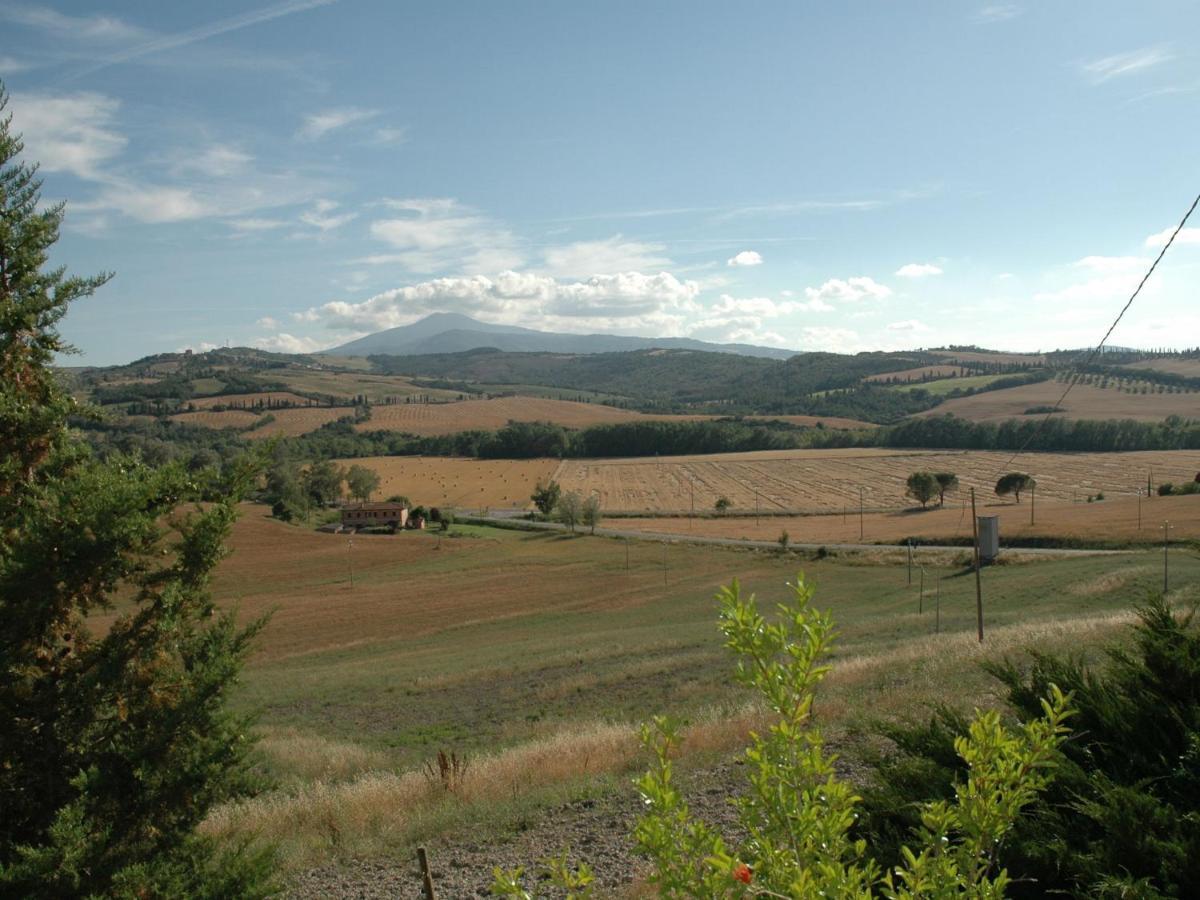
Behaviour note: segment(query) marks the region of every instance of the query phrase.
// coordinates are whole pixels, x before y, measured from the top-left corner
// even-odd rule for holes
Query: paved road
[[[658,542],[668,542],[776,550],[780,549],[777,541],[698,536],[683,534],[607,528],[597,528],[595,534],[599,536]],[[842,552],[861,552],[885,549],[901,549],[903,545],[893,544],[842,543],[815,543],[793,542],[788,545],[789,549],[814,551],[820,548]],[[1060,557],[1126,554],[1134,551],[1119,550],[1048,548],[1006,548],[1026,554],[1039,556]],[[511,526],[521,513],[510,514],[472,515],[464,517],[479,522],[490,522],[502,526]],[[914,554],[925,552],[970,551],[970,546],[952,545],[918,545],[913,547]],[[567,527],[558,523],[520,520],[520,526],[530,530],[567,531]]]

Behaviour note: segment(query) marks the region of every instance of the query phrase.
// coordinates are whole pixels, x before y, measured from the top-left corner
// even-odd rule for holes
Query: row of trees
[[[956,474],[948,472],[917,471],[910,474],[906,481],[906,496],[919,501],[923,509],[936,497],[940,506],[944,504],[946,493],[958,489],[959,483]],[[1035,479],[1026,473],[1014,472],[1005,474],[998,479],[994,491],[996,495],[1001,497],[1013,495],[1019,504],[1021,492],[1037,487]]]

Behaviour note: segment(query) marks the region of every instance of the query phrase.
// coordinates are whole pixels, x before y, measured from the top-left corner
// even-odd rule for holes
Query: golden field
[[[1159,421],[1173,415],[1189,418],[1200,418],[1200,393],[1126,393],[1113,387],[1103,388],[1086,384],[1076,384],[1067,396],[1061,413],[1056,414],[1068,419],[1132,419],[1140,421]],[[1025,410],[1037,406],[1054,406],[1062,395],[1066,384],[1051,380],[1016,387],[984,392],[948,400],[921,414],[925,416],[951,414],[973,421],[1001,421],[1012,418],[1036,418],[1039,414],[1025,415]]]

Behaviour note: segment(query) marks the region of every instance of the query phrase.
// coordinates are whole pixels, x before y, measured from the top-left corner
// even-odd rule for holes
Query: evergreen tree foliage
[[[1192,613],[1176,615],[1160,597],[1142,607],[1131,646],[1110,649],[1105,669],[1091,669],[1078,659],[1034,653],[1026,668],[1009,661],[985,666],[1007,688],[1010,705],[1022,717],[1036,712],[1041,690],[1054,683],[1072,694],[1074,736],[1062,746],[1057,779],[1018,825],[999,858],[1013,876],[1012,895],[1033,897],[1056,893],[1079,897],[1200,897],[1200,628]],[[950,797],[954,781],[966,773],[954,750],[955,741],[968,731],[965,717],[941,708],[927,722],[883,727],[896,746],[896,753],[883,761],[864,797],[860,834],[882,852],[882,862],[901,862],[900,847],[916,821],[915,803],[931,797]]]
[[[63,218],[62,204],[40,209],[37,169],[18,160],[23,147],[3,113],[8,99],[0,85],[0,897],[260,897],[270,889],[267,857],[243,848],[219,849],[195,830],[209,809],[246,786],[247,721],[228,712],[224,703],[258,624],[240,629],[231,614],[216,611],[207,591],[210,572],[223,554],[223,540],[234,518],[236,497],[255,474],[248,461],[238,464],[222,501],[184,511],[180,505],[204,493],[203,476],[176,462],[159,469],[115,452],[100,462],[67,423],[80,410],[51,369],[56,355],[68,351],[56,328],[71,302],[94,293],[109,277],[76,278],[46,264]],[[96,613],[114,617],[111,624],[95,620]]]

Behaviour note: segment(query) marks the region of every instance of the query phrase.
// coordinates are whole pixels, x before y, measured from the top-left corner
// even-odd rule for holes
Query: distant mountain
[[[587,354],[653,349],[677,349],[716,352],[785,360],[794,355],[795,351],[744,344],[717,344],[686,338],[650,338],[602,334],[583,335],[547,332],[513,326],[493,325],[454,313],[435,313],[410,325],[385,330],[325,351],[329,355],[346,356],[397,355],[410,356],[461,352],[482,348],[492,348],[508,352],[539,352]]]

